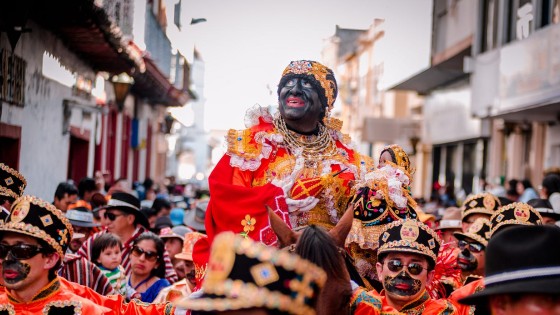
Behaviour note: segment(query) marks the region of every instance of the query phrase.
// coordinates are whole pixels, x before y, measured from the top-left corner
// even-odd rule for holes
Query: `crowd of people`
[[[134,186],[121,179],[107,186],[102,172],[78,182],[59,183],[52,203],[25,194],[26,180],[17,170],[0,163],[0,262],[0,314],[13,314],[397,314],[560,314],[560,229],[555,224],[560,218],[560,176],[547,173],[539,193],[523,180],[515,185],[519,196],[515,200],[489,189],[466,197],[459,207],[453,195],[447,194],[443,216],[432,215],[411,195],[410,186],[414,179],[414,168],[405,150],[396,144],[386,146],[378,157],[373,158],[357,153],[348,137],[341,132],[342,123],[330,115],[338,89],[332,69],[313,61],[292,61],[283,72],[278,87],[278,112],[255,106],[246,116],[247,130],[229,130],[227,151],[209,177],[209,189],[188,197],[177,185],[158,191],[150,180]]]

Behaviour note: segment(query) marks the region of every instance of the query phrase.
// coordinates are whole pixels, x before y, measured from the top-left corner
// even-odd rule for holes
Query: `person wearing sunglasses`
[[[488,232],[481,232],[487,228],[482,227],[481,231],[476,233],[477,237],[473,234],[464,234],[470,236],[464,238],[465,241],[478,239],[478,242],[484,245],[484,249],[478,254],[478,258],[484,258],[478,260],[478,264],[484,265],[476,273],[481,276],[485,275],[486,256],[489,254],[485,250],[490,240],[503,231],[519,225],[542,225],[543,221],[538,211],[525,203],[516,202],[501,207],[490,217]],[[481,291],[484,287],[484,278],[480,277],[472,281],[457,289],[451,294],[449,298],[456,306],[460,314],[473,314],[476,309],[477,305],[462,305],[459,300],[476,292]],[[472,253],[477,251],[479,247],[475,242],[471,242],[463,247]],[[490,314],[488,309],[479,312],[485,311]]]
[[[432,299],[427,289],[435,274],[434,270],[441,242],[438,234],[422,222],[412,219],[405,219],[389,223],[381,233],[379,237],[379,244],[376,267],[379,278],[384,288],[380,293],[382,305],[388,305],[405,314],[455,314],[456,310],[452,303],[444,299]]]
[[[480,279],[484,275],[485,249],[488,243],[490,227],[490,221],[485,218],[477,218],[465,233],[459,232],[454,233],[454,235],[458,240],[459,253],[457,257],[457,265],[461,268],[463,284],[467,284],[476,279]]]
[[[13,204],[9,215],[0,227],[0,262],[2,266],[2,278],[5,284],[5,294],[0,294],[0,309],[10,314],[53,314],[58,312],[66,314],[106,314],[110,309],[100,306],[68,289],[62,284],[57,272],[61,265],[64,254],[73,235],[73,231],[71,225],[62,212],[49,203],[45,201],[32,196],[24,196],[17,199]]]
[[[105,230],[96,233],[86,240],[78,252],[79,255],[91,261],[93,244],[94,240],[104,233],[112,233],[118,236],[123,242],[122,255],[122,265],[127,275],[131,274],[131,255],[132,247],[136,240],[140,235],[148,230],[149,223],[147,218],[140,210],[140,201],[134,196],[125,192],[113,192],[106,206],[98,208],[94,211],[104,210],[102,221]],[[165,278],[172,283],[178,280],[177,275],[173,267],[171,260],[167,251],[165,251],[159,256],[164,260]]]
[[[170,286],[170,282],[165,279],[165,261],[163,260],[164,248],[165,245],[162,239],[152,232],[144,232],[134,241],[131,252],[131,272],[127,282],[130,287],[137,292],[132,298],[138,298],[144,302],[151,303],[163,288]]]

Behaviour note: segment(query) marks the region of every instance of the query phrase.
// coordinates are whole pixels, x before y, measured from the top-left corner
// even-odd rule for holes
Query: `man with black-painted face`
[[[103,314],[111,310],[100,306],[64,288],[57,273],[63,257],[73,233],[71,225],[65,217],[62,212],[47,202],[31,196],[23,196],[15,201],[11,209],[11,213],[0,227],[0,261],[2,265],[2,277],[5,283],[6,294],[0,295],[0,310],[5,311],[10,314],[52,314],[63,312],[67,314]]]
[[[245,119],[247,130],[230,130],[227,137],[228,149],[209,177],[209,183],[212,193],[206,213],[206,229],[210,243],[214,236],[223,231],[233,231],[269,245],[277,244],[278,239],[271,227],[267,208],[291,229],[297,231],[313,224],[327,228],[339,246],[344,246],[344,241],[352,223],[352,211],[346,211],[352,183],[374,168],[370,158],[361,155],[354,150],[349,137],[340,133],[342,122],[330,116],[337,94],[337,84],[332,70],[316,61],[300,60],[293,61],[284,69],[278,85],[278,110],[274,115],[266,108],[256,106],[248,111]],[[280,241],[284,245],[295,242],[298,234],[291,234],[288,238]]]
[[[454,314],[456,310],[453,304],[444,299],[432,299],[427,289],[434,276],[434,270],[441,241],[436,233],[427,226],[419,221],[408,219],[391,222],[379,236],[378,261],[376,265],[378,275],[384,290],[380,292],[383,305],[388,305],[405,314]]]

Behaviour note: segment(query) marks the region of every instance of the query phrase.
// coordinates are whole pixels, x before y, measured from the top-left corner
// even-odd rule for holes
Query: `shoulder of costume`
[[[262,159],[267,159],[277,144],[283,141],[282,136],[274,131],[273,118],[268,109],[257,105],[247,111],[245,122],[247,128],[242,130],[230,129],[226,135],[227,149],[226,154],[230,156],[230,165],[245,170],[255,171],[260,165]]]

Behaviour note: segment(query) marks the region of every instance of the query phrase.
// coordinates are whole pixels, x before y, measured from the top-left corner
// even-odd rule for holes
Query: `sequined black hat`
[[[404,219],[388,224],[380,236],[379,241],[378,258],[382,253],[395,252],[410,252],[420,254],[426,256],[435,265],[441,242],[439,237],[436,232],[423,223],[419,221],[411,219]]]
[[[464,304],[482,304],[492,295],[517,293],[522,294],[550,294],[556,296],[560,293],[560,251],[556,250],[560,247],[560,228],[553,226],[515,226],[497,234],[490,239],[486,252],[485,267],[485,276],[483,280],[485,287],[482,291],[477,292],[458,301]]]
[[[497,231],[503,227],[514,225],[542,225],[543,220],[539,212],[529,205],[525,203],[515,202],[503,207],[502,207],[490,218],[491,228],[490,235],[494,235]]]
[[[501,206],[499,199],[495,196],[486,192],[482,193],[468,196],[464,202],[461,208],[462,212],[462,220],[464,221],[469,215],[477,213],[482,214],[493,215],[496,210]]]
[[[26,179],[16,170],[10,167],[3,163],[0,163],[0,195],[12,202],[16,199],[23,195],[24,190],[27,184]]]
[[[63,258],[69,243],[73,235],[73,230],[69,221],[62,212],[50,203],[33,196],[26,195],[16,199],[12,205],[10,213],[4,222],[0,223],[0,231],[8,231],[25,234],[43,240],[47,243]]]
[[[326,274],[321,268],[310,262],[286,251],[281,251],[228,231],[220,234],[214,239],[202,288],[203,294],[198,298],[186,298],[176,303],[180,306],[190,310],[205,311],[215,311],[238,310],[257,308],[265,308],[288,314],[316,314],[314,309],[320,288],[322,288],[326,280]]]
[[[458,240],[464,240],[465,238],[469,238],[485,246],[485,248],[488,244],[488,241],[491,235],[490,231],[491,227],[489,219],[484,218],[478,218],[473,224],[469,226],[467,232],[455,232],[454,235]]]

